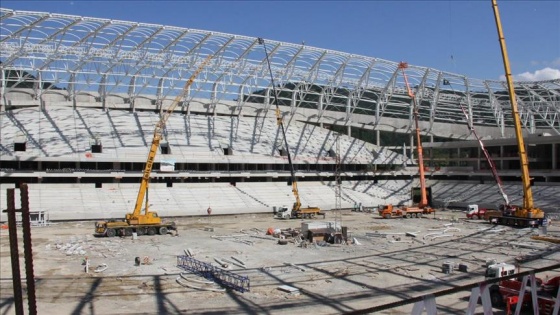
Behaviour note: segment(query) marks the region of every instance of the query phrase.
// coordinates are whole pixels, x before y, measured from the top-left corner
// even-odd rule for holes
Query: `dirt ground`
[[[522,271],[554,264],[560,261],[560,245],[548,242],[532,240],[530,236],[543,233],[538,229],[517,229],[489,224],[481,221],[465,221],[463,213],[446,211],[418,219],[382,219],[376,214],[344,211],[341,216],[342,226],[346,226],[352,244],[329,244],[318,242],[302,246],[290,241],[285,245],[280,245],[277,238],[265,235],[268,229],[300,228],[303,220],[278,220],[269,215],[243,215],[177,218],[178,235],[101,238],[93,237],[94,222],[67,222],[32,228],[33,256],[38,314],[291,314],[295,313],[337,314],[351,312],[442,290],[461,284],[475,283],[484,280],[484,264],[487,259],[520,264]],[[195,259],[218,266],[216,259],[233,261],[232,256],[245,263],[245,268],[229,263],[229,271],[250,278],[250,291],[244,293],[228,290],[224,292],[205,291],[183,286],[176,280],[184,270],[177,267],[178,259],[188,249]],[[12,278],[8,233],[4,228],[0,233],[0,314],[14,314]],[[442,314],[463,313],[467,308],[470,290],[437,298],[438,312]],[[461,263],[468,267],[467,272],[442,273],[443,262]],[[410,314],[413,305],[409,304],[377,313],[380,314]],[[19,247],[21,276],[26,276],[20,227]],[[560,223],[555,221],[548,228],[548,235],[560,238]],[[282,284],[299,289],[299,293],[289,293],[278,289]],[[105,263],[108,269],[95,273],[96,267]],[[560,272],[556,270],[536,276],[543,278]],[[84,259],[89,260],[89,273],[85,273]],[[324,221],[335,221],[330,212]],[[27,313],[27,300],[24,292],[24,307]],[[143,264],[136,266],[136,256]],[[478,305],[477,312],[482,314],[482,306]],[[407,236],[406,232],[414,233],[417,237]],[[198,276],[188,275],[191,280]]]

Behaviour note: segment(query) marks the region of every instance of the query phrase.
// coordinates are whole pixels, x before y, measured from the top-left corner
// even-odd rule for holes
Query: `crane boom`
[[[467,125],[469,129],[473,134],[476,138],[483,153],[488,163],[494,178],[498,186],[500,192],[505,202],[505,206],[508,207],[509,205],[509,201],[508,197],[503,188],[503,184],[499,175],[496,168],[495,164],[490,156],[483,143],[480,137],[479,137],[469,119],[469,115],[462,104],[459,104],[463,113],[465,116],[467,121]]]
[[[191,76],[185,84],[182,91],[175,98],[162,117],[155,126],[154,131],[153,139],[144,169],[142,178],[133,213],[127,215],[127,219],[131,219],[139,216],[143,205],[144,199],[146,197],[145,213],[147,214],[149,208],[147,194],[150,176],[153,166],[155,158],[162,136],[162,132],[165,125],[170,116],[181,100],[187,94],[190,87],[198,75],[209,62],[213,55],[209,55],[199,66],[195,72]]]
[[[290,179],[292,187],[292,191],[296,200],[293,205],[291,213],[293,217],[305,216],[312,217],[316,215],[322,213],[318,207],[314,207],[302,208],[298,189],[297,180],[295,176],[295,172],[291,157],[288,143],[283,122],[283,119],[281,115],[276,87],[272,73],[268,52],[263,38],[258,38],[258,43],[263,45],[265,52],[266,59],[271,79],[271,84],[273,89],[275,105],[275,110],[277,122],[281,129],[282,134],[289,164],[290,168]]]
[[[263,39],[259,37],[258,42],[264,46],[267,63],[269,72],[271,76],[271,84],[273,89],[275,105],[275,111],[276,115],[277,123],[281,128],[283,138],[289,164],[290,168],[290,172],[292,187],[292,191],[296,199],[294,207],[300,209],[301,205],[299,194],[297,186],[297,182],[293,165],[285,132],[285,129],[281,115],[278,98],[276,87],[275,85],[269,58],[265,43]]]
[[[395,207],[391,204],[383,205],[378,209],[379,215],[385,219],[398,217],[407,218],[419,218],[426,214],[435,213],[428,200],[427,186],[426,185],[424,164],[423,159],[423,151],[419,123],[419,110],[417,105],[415,96],[410,87],[405,71],[408,66],[407,62],[400,62],[397,71],[401,70],[404,78],[408,96],[411,98],[413,106],[413,113],[415,124],[415,129],[417,145],[418,164],[420,179],[420,199],[417,204],[414,204],[415,200],[414,187],[411,192],[412,202],[412,206]]]
[[[531,180],[529,176],[528,161],[526,150],[523,138],[517,103],[509,61],[506,45],[497,4],[497,0],[492,0],[492,5],[498,33],[504,67],[510,101],[515,132],[517,142],[520,161],[522,185],[523,185],[523,205],[515,211],[515,216],[520,217],[544,218],[544,212],[540,209],[534,207],[533,198],[531,187]]]
[[[400,62],[398,67],[402,72],[405,82],[407,90],[408,96],[412,99],[413,105],[413,113],[415,122],[415,126],[417,146],[418,163],[419,169],[421,198],[418,207],[421,208],[428,206],[428,203],[426,189],[425,172],[423,158],[423,150],[421,141],[421,137],[419,125],[419,116],[418,107],[416,103],[416,98],[409,85],[408,79],[406,75],[405,70],[409,65],[405,62]]]

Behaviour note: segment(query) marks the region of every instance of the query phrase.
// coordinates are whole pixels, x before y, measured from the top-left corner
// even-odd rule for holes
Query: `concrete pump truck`
[[[95,223],[95,235],[111,237],[118,236],[131,236],[134,232],[138,235],[154,235],[157,233],[161,235],[167,234],[169,230],[176,230],[175,222],[163,222],[156,212],[149,210],[148,191],[151,171],[155,161],[155,157],[160,145],[160,142],[163,136],[163,128],[176,107],[188,92],[189,87],[193,84],[194,80],[203,69],[209,62],[212,56],[210,54],[200,65],[187,81],[181,93],[180,92],[155,126],[153,138],[144,169],[142,178],[135,205],[133,212],[126,215],[124,220],[115,220],[99,221]],[[142,214],[142,207],[145,199],[144,210]]]

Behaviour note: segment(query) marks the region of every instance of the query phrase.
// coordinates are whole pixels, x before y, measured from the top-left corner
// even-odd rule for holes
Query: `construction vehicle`
[[[499,13],[496,0],[492,0],[492,5],[494,13],[501,49],[510,102],[512,111],[512,115],[517,143],[521,169],[521,175],[523,190],[523,203],[520,207],[516,205],[501,209],[503,214],[489,217],[490,222],[496,224],[520,227],[538,226],[543,224],[543,220],[546,214],[539,208],[535,207],[531,187],[531,179],[529,175],[528,160],[522,132],[522,128],[519,115],[516,96],[512,78],[508,55]]]
[[[526,308],[532,306],[532,288],[524,283],[522,277],[508,279],[502,280],[495,284],[492,284],[489,289],[491,303],[493,307],[506,307],[506,314],[511,314],[512,309],[515,308],[521,298],[521,307]],[[560,276],[556,276],[544,281],[541,278],[535,277],[535,295],[537,299],[537,303],[538,310],[533,314],[542,315],[550,315],[557,314],[558,310],[554,314],[555,298],[560,298],[559,291]],[[503,262],[497,263],[493,260],[489,260],[487,264],[485,276],[485,280],[494,279],[515,275],[519,271],[515,265]],[[520,296],[520,291],[523,291]]]
[[[504,202],[500,207],[500,211],[490,212],[486,216],[486,210],[481,209],[482,213],[474,214],[475,210],[470,208],[478,205],[469,205],[469,210],[467,213],[467,218],[472,218],[469,216],[477,216],[473,219],[475,219],[492,216],[493,217],[501,217],[505,213],[511,213],[515,211],[515,207],[510,204],[509,199],[504,189],[502,181],[497,171],[495,164],[490,155],[486,149],[482,140],[475,131],[474,127],[471,123],[469,115],[463,105],[460,102],[461,109],[466,119],[468,128],[473,134],[477,140],[482,151],[488,164],[492,173],[494,179],[497,185]],[[448,81],[444,79],[444,85],[451,85]]]
[[[282,206],[277,208],[275,214],[274,212],[275,218],[286,219],[290,219],[291,217],[291,210],[286,206]]]
[[[468,205],[468,209],[466,215],[467,218],[470,219],[475,220],[482,219],[484,218],[487,211],[487,209],[485,208],[479,208],[479,206],[475,204],[471,204],[473,205]]]
[[[391,204],[387,204],[389,205],[384,205],[378,209],[379,214],[382,218],[386,219],[395,218],[421,218],[425,214],[432,212],[427,212],[423,209],[418,207],[395,207]]]
[[[153,235],[157,232],[161,235],[167,234],[169,230],[176,230],[176,226],[174,222],[164,223],[157,213],[149,210],[148,194],[150,177],[151,171],[154,164],[156,154],[159,148],[161,140],[163,136],[163,128],[176,107],[188,92],[189,87],[193,84],[195,78],[209,62],[212,56],[209,55],[187,81],[181,93],[178,94],[154,128],[154,133],[152,142],[144,169],[138,194],[133,212],[126,215],[124,220],[117,220],[99,221],[95,223],[95,235],[111,237],[116,236],[129,236],[136,232],[139,235]],[[145,199],[144,211],[142,214],[142,207]]]
[[[496,278],[503,277],[515,274],[517,270],[516,266],[506,263],[498,263],[492,262],[488,264],[487,265],[485,273],[485,278],[488,279],[492,279]]]
[[[435,209],[433,209],[428,201],[428,189],[426,186],[425,173],[425,169],[423,161],[423,151],[419,123],[419,110],[417,105],[415,96],[409,85],[405,70],[408,66],[408,64],[404,62],[400,62],[398,67],[402,72],[406,85],[408,96],[412,99],[413,105],[413,114],[414,114],[417,148],[420,187],[419,192],[419,199],[417,203],[414,203],[415,195],[415,188],[412,189],[411,194],[413,205],[411,206],[395,207],[393,205],[389,204],[379,208],[378,211],[382,218],[389,218],[402,217],[406,218],[421,217],[425,214],[435,213]]]
[[[280,126],[284,141],[285,149],[290,168],[290,180],[287,182],[292,185],[292,191],[296,200],[293,205],[290,215],[290,218],[313,218],[320,214],[325,218],[325,213],[318,207],[314,206],[302,207],[293,164],[286,135],[282,117],[280,111],[278,96],[274,79],[265,42],[262,38],[258,38],[258,42],[264,46],[267,64],[271,79],[276,109],[276,117],[278,126]]]
[[[555,298],[558,298],[558,283],[544,282],[539,278],[535,278],[535,294],[537,301],[536,306],[539,310],[535,310],[533,305],[532,288],[523,283],[523,279],[517,278],[513,279],[503,280],[490,286],[490,300],[493,307],[505,307],[506,314],[510,315],[515,308],[520,305],[522,309],[526,309],[537,315],[554,315],[558,314],[558,310],[554,311],[555,303]],[[519,301],[521,297],[521,304]],[[560,277],[555,277],[555,279]]]
[[[490,155],[485,147],[483,142],[476,132],[473,125],[471,123],[469,115],[463,105],[460,102],[461,109],[466,118],[468,128],[473,134],[477,140],[481,149],[490,168],[494,179],[495,180],[501,195],[504,200],[503,208],[510,208],[509,199],[503,187],[503,183],[497,171],[495,164]],[[446,83],[450,85],[448,81],[444,79],[444,86]]]

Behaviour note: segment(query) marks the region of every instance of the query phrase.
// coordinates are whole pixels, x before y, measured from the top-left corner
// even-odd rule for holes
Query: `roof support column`
[[[323,128],[324,124],[323,123],[324,103],[325,97],[325,91],[323,88],[319,97],[318,108],[318,122],[320,127]]]
[[[134,112],[135,110],[135,99],[136,81],[136,75],[132,76],[129,83],[128,94],[128,95],[130,106],[131,111]]]
[[[33,87],[36,101],[37,100],[39,100],[39,108],[42,110],[46,109],[45,108],[42,96],[43,92],[42,76],[42,72],[39,70],[37,74],[36,82],[35,80]]]
[[[68,86],[68,91],[67,99],[72,102],[72,106],[74,110],[75,109],[77,108],[75,85],[76,78],[76,74],[75,72],[71,72],[69,79]]]
[[[106,110],[106,85],[107,75],[106,73],[102,75],[99,85],[98,91],[102,105],[102,108],[105,112]]]
[[[155,105],[157,110],[160,110],[163,106],[163,92],[164,78],[160,78],[160,79],[157,86],[156,93],[156,100]],[[182,111],[184,111],[184,108],[182,108]]]
[[[208,110],[212,110],[213,114],[216,115],[217,93],[218,95],[218,82],[215,82],[213,85],[210,100],[210,105],[208,109]]]
[[[6,71],[4,68],[3,64],[0,64],[0,94],[3,99],[3,102],[4,106],[0,106],[0,112],[4,111],[6,106],[8,105],[6,95],[6,86],[7,84]]]

